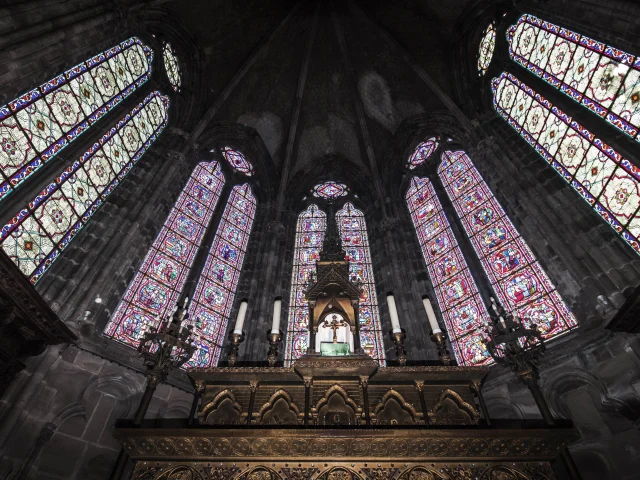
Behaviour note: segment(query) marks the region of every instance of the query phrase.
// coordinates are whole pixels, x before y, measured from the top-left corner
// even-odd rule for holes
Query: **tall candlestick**
[[[248,303],[245,299],[241,303],[239,308],[235,326],[233,332],[235,334],[241,335],[243,326],[245,319]]]
[[[423,298],[423,303],[433,335],[441,332],[436,316],[429,298]]]
[[[274,334],[278,334],[279,330],[281,315],[281,305],[282,301],[279,298],[275,300],[273,310],[273,319],[271,333]]]
[[[395,300],[392,294],[387,294],[387,302],[389,310],[391,320],[392,328],[392,332],[395,333],[401,332],[401,329],[398,315],[396,307]]]

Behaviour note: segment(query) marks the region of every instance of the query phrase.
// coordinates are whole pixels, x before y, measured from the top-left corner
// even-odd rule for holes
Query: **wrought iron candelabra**
[[[401,366],[406,366],[407,358],[406,351],[404,347],[404,343],[407,337],[406,332],[403,328],[400,332],[389,331],[389,334],[391,338],[395,345],[397,358]]]
[[[189,360],[197,349],[192,335],[193,325],[182,326],[182,322],[188,318],[187,308],[188,297],[182,305],[178,305],[171,316],[157,328],[152,327],[142,335],[138,349],[146,368],[145,375],[147,379],[146,388],[133,420],[134,426],[140,426],[148,409],[157,386],[166,380],[167,376],[171,370],[179,368]],[[127,455],[122,449],[111,476],[112,480],[120,479],[127,461]]]
[[[450,366],[452,363],[452,358],[447,348],[446,341],[447,337],[444,332],[440,331],[435,333],[434,334],[432,330],[431,335],[431,339],[437,346],[440,359],[441,363],[445,366]]]
[[[283,337],[283,333],[280,329],[276,334],[271,328],[267,333],[267,339],[269,343],[269,349],[267,358],[268,360],[268,365],[273,368],[276,364],[278,356],[278,346],[281,341]]]

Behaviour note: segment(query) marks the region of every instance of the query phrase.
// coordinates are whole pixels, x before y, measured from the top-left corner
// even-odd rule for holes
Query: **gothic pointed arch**
[[[431,409],[428,414],[430,424],[439,425],[464,425],[477,424],[479,420],[480,416],[477,410],[472,405],[468,403],[457,393],[451,389],[445,388],[437,398],[436,404]]]
[[[291,395],[285,389],[279,389],[272,394],[267,402],[260,409],[257,413],[255,419],[256,423],[263,424],[288,425],[296,425],[302,422],[304,414],[295,403]]]
[[[224,389],[217,393],[214,398],[201,409],[199,416],[205,424],[212,425],[236,424],[240,423],[241,417],[246,416],[241,405],[236,399],[235,395],[231,389]]]
[[[410,425],[417,424],[422,415],[416,411],[414,407],[405,400],[401,393],[392,388],[388,390],[379,401],[374,410],[372,416],[372,423],[380,425]]]
[[[311,410],[312,415],[316,425],[359,425],[362,417],[362,410],[343,387],[337,384],[327,389],[324,395]]]

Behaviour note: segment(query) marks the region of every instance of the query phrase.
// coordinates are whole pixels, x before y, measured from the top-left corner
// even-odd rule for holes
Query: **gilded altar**
[[[565,446],[577,437],[568,421],[549,428],[541,422],[501,421],[488,419],[479,386],[489,370],[483,367],[412,366],[406,367],[381,367],[368,356],[327,357],[307,354],[290,367],[236,367],[197,369],[188,373],[201,395],[197,422],[170,420],[147,422],[138,428],[121,420],[115,434],[136,466],[132,477],[137,480],[211,480],[355,480],[359,479],[418,480],[485,479],[489,480],[554,479],[551,465]]]

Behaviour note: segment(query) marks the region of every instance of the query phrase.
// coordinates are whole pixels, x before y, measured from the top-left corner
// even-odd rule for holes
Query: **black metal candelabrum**
[[[158,328],[152,327],[142,335],[138,349],[146,368],[144,373],[147,379],[146,388],[133,420],[135,426],[141,425],[152,399],[157,386],[166,380],[167,376],[172,369],[180,368],[191,358],[197,347],[192,336],[193,325],[182,326],[183,321],[188,318],[186,299],[182,305],[178,305],[172,316],[167,318]],[[127,455],[122,449],[111,476],[111,480],[118,480],[121,476],[127,461]]]

